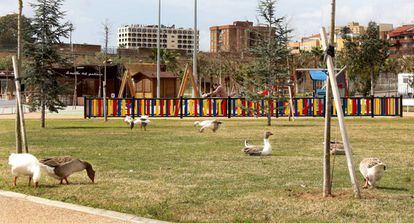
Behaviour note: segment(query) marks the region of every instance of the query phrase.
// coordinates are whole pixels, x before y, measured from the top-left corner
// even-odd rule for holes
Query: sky
[[[62,8],[67,14],[66,19],[72,22],[76,29],[73,34],[73,39],[76,43],[103,44],[104,40],[103,24],[107,20],[110,25],[110,46],[116,47],[116,40],[117,28],[123,25],[132,24],[157,24],[158,6],[158,0],[66,0]],[[375,21],[379,23],[391,23],[398,27],[403,24],[414,23],[414,0],[337,0],[337,14],[336,21],[337,25],[345,25],[353,20],[367,26],[369,21]],[[258,0],[198,0],[198,25],[200,32],[200,50],[209,51],[209,27],[220,25],[230,24],[234,21],[243,21],[248,20],[256,23],[261,20],[257,15]],[[330,7],[331,0],[278,0],[276,10],[279,17],[285,17],[289,27],[293,29],[292,40],[300,39],[300,37],[318,33],[322,26],[329,26]],[[193,27],[193,10],[194,0],[162,0],[162,25],[175,25],[179,27],[189,28]],[[17,12],[17,0],[0,0],[0,16],[10,13]],[[23,13],[27,16],[34,16],[29,4],[34,0],[24,0],[24,9]]]

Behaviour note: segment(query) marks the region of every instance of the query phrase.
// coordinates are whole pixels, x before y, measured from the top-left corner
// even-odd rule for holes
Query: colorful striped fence
[[[124,117],[127,115],[137,117],[144,115],[152,117],[229,117],[265,117],[267,112],[267,108],[270,107],[270,112],[272,117],[285,117],[289,116],[290,109],[287,101],[271,100],[249,101],[242,98],[210,98],[206,99],[196,98],[158,99],[126,98],[128,99],[113,98],[108,99],[108,117]],[[345,116],[402,116],[402,97],[381,97],[371,98],[352,97],[348,98],[342,98],[343,109]],[[299,117],[323,117],[325,112],[324,98],[293,98],[294,110],[294,116]],[[103,117],[103,98],[85,98],[84,115],[85,118]],[[334,105],[331,113],[335,116],[337,111]]]

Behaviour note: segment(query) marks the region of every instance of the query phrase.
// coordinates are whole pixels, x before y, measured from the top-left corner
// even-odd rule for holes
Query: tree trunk
[[[17,51],[18,67],[19,73],[20,71],[22,45],[22,41],[21,38],[22,34],[21,29],[22,31],[21,22],[22,11],[23,5],[22,0],[19,0],[18,3],[18,36],[18,40],[17,42],[18,46]],[[16,151],[17,153],[21,153],[23,152],[22,145],[21,124],[20,126],[20,107],[17,100],[16,101],[16,123],[15,121],[16,127],[15,129],[16,133]]]
[[[212,87],[213,83],[213,76],[210,76],[210,84],[209,89],[210,87],[209,91],[212,92],[213,91]]]
[[[41,127],[44,128],[45,128],[45,109],[46,111],[44,101],[40,102],[42,103],[41,106]]]
[[[371,87],[371,96],[374,96],[374,69],[375,68],[371,67],[370,75]]]
[[[325,107],[325,120],[324,143],[324,147],[323,152],[324,150],[323,167],[323,197],[328,197],[332,195],[332,178],[331,174],[330,155],[331,130],[331,106],[332,102],[331,97],[331,87],[329,78],[327,78],[326,84]],[[336,5],[336,1],[332,0],[331,22],[330,33],[330,45],[334,46],[335,42],[335,23]]]

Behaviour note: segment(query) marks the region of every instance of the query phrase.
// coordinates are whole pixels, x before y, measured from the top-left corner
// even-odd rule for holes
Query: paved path
[[[6,191],[0,191],[0,223],[43,223],[47,222],[60,223],[131,223],[162,223],[159,221],[142,218],[136,216],[109,211],[70,204],[50,200]]]

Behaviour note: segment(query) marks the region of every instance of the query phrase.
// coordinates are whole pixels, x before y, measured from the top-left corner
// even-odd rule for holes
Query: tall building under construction
[[[210,52],[216,53],[221,52],[235,53],[239,53],[249,49],[255,45],[263,36],[267,36],[269,32],[269,28],[266,26],[254,26],[253,22],[245,21],[235,21],[232,25],[228,25],[216,26],[210,27]]]

